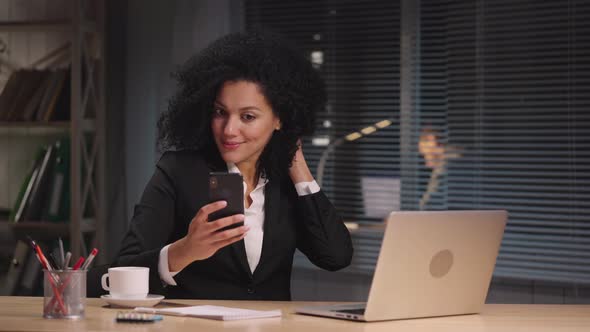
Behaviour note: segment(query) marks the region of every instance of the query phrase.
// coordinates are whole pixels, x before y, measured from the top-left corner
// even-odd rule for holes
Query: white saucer
[[[159,295],[155,295],[149,294],[144,298],[137,299],[123,298],[116,298],[111,296],[107,294],[100,297],[112,306],[121,307],[151,307],[159,303],[165,296]]]

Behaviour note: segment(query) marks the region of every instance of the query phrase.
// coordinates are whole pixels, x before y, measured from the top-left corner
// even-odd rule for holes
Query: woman
[[[350,265],[352,251],[350,236],[333,206],[315,182],[307,165],[300,146],[300,137],[312,133],[315,113],[325,107],[325,92],[322,80],[307,60],[278,36],[264,33],[236,33],[221,38],[187,62],[177,75],[178,91],[158,123],[160,148],[167,151],[163,154],[135,212],[115,265],[150,266],[150,293],[163,294],[170,298],[277,300],[290,300],[290,280],[294,250],[299,248],[315,265],[328,270],[337,270]],[[245,215],[236,215],[213,221],[206,220],[209,214],[224,207],[226,202],[208,202],[208,176],[211,171],[239,172],[244,178]],[[223,230],[226,226],[242,222],[244,226]]]

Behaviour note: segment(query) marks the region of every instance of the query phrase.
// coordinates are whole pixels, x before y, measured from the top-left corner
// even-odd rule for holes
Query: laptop
[[[296,313],[360,321],[378,321],[479,313],[485,301],[495,264],[507,219],[507,212],[503,210],[491,211],[410,211],[392,212],[386,220],[386,227],[368,298],[367,303],[300,307],[296,309]]]

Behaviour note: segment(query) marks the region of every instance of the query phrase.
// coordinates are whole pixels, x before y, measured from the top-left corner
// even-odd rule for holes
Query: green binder
[[[47,203],[45,206],[43,214],[43,220],[47,220],[53,222],[63,222],[69,220],[70,200],[70,180],[69,176],[70,172],[70,142],[69,138],[61,138],[54,144],[55,154],[53,169],[53,173]]]
[[[22,184],[17,197],[14,207],[11,212],[9,216],[9,221],[15,222],[19,222],[23,218],[26,207],[29,202],[33,185],[36,180],[39,170],[41,162],[47,150],[43,147],[39,148],[36,154],[35,160],[31,168]]]

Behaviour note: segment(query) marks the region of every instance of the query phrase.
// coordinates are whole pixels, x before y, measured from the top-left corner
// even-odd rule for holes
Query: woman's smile
[[[226,141],[222,141],[222,146],[227,150],[235,150],[239,148],[242,143],[238,142]]]

